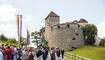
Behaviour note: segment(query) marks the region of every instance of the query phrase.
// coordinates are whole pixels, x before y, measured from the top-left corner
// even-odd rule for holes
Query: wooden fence
[[[68,53],[65,53],[65,56],[69,57],[71,60],[91,60],[91,59],[84,57],[72,54]]]

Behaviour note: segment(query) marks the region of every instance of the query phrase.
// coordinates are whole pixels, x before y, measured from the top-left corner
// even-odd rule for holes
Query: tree
[[[95,43],[96,39],[95,38],[97,34],[97,27],[95,25],[91,24],[89,24],[85,25],[85,27],[83,29],[85,41],[85,44],[89,45],[93,45]]]
[[[105,46],[105,39],[101,39],[100,44],[100,46]]]
[[[49,49],[48,42],[49,41],[44,40],[44,43],[43,48],[45,48]],[[43,45],[41,44],[37,47],[41,47]]]
[[[22,47],[23,45],[27,45],[27,39],[23,37],[22,38],[21,43]]]
[[[0,36],[0,40],[4,42],[5,42],[9,39],[7,37],[2,34]]]
[[[36,31],[31,33],[33,41],[31,42],[36,43],[37,46],[37,48],[40,42],[40,32]]]

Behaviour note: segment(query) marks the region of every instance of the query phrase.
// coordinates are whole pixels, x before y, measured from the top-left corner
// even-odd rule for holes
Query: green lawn
[[[91,46],[83,46],[79,48],[78,48],[73,51],[65,52],[68,53],[69,53],[81,56],[88,58],[90,58],[92,60],[105,60],[105,47],[101,47]],[[69,57],[69,59],[70,59],[70,58]]]

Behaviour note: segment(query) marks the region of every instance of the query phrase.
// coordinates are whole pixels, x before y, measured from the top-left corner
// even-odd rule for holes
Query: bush
[[[105,39],[101,39],[100,44],[100,46],[105,46]]]

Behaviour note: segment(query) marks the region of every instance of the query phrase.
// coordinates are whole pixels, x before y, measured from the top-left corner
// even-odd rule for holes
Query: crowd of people
[[[26,48],[18,47],[11,45],[5,44],[7,45],[2,44],[0,47],[0,60],[35,60],[36,57],[36,60],[41,60],[41,58],[44,60],[49,60],[48,57],[48,53],[50,56],[50,60],[57,60],[57,58],[60,59],[64,57],[64,50],[63,49],[61,50],[58,48],[56,48],[52,47],[51,49],[43,48],[29,48],[31,47]]]

